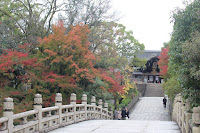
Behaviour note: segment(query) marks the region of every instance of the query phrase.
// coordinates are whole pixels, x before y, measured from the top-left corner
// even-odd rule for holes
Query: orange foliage
[[[3,54],[1,55],[0,56],[0,72],[2,76],[3,74],[2,78],[0,75],[1,82],[1,86],[4,86],[9,85],[15,80],[16,83],[26,82],[30,77],[28,71],[34,68],[39,66],[40,64],[37,63],[37,58],[29,58],[28,53],[19,52],[15,50],[9,49],[10,50],[5,50]]]
[[[114,68],[110,68],[109,71],[108,71],[101,69],[100,68],[101,73],[101,77],[103,81],[107,82],[109,85],[107,89],[108,92],[113,94],[115,97],[119,95],[120,95],[120,96],[124,94],[125,92],[123,88],[124,88],[124,85],[122,83],[123,79],[123,75],[121,75],[119,71],[118,71]]]
[[[169,53],[169,47],[165,48],[162,48],[162,51],[159,57],[160,61],[159,59],[158,64],[160,68],[160,73],[162,76],[166,76],[168,72],[168,68],[169,58],[168,51]]]
[[[90,44],[87,40],[89,30],[87,25],[76,25],[74,28],[72,25],[71,29],[67,35],[65,35],[65,29],[64,25],[61,20],[55,25],[53,25],[53,33],[46,37],[42,39],[40,37],[39,42],[39,48],[41,49],[39,53],[39,61],[44,63],[49,68],[43,70],[45,73],[44,79],[43,77],[44,82],[49,82],[53,84],[57,83],[56,84],[61,87],[71,86],[75,87],[75,82],[79,82],[81,79],[85,79],[89,81],[90,82],[94,82],[94,78],[99,75],[98,71],[94,67],[95,62],[96,64],[96,59],[92,52],[88,49]],[[64,84],[62,79],[65,79]]]

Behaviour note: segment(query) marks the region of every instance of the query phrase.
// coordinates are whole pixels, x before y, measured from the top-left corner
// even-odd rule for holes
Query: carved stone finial
[[[42,95],[40,94],[35,94],[34,103],[34,105],[42,105]]]
[[[60,93],[56,93],[55,102],[60,103],[62,103],[62,94]]]
[[[91,103],[95,103],[96,101],[96,100],[95,96],[92,96],[91,101]]]
[[[5,111],[12,111],[14,109],[13,98],[7,97],[9,98],[5,98],[4,100],[4,104],[3,109]]]
[[[103,106],[102,105],[102,99],[99,99],[98,104],[99,105]]]
[[[72,93],[70,97],[70,102],[76,102],[76,94],[74,93]]]
[[[104,108],[108,108],[108,103],[106,101],[104,104]]]
[[[84,94],[82,96],[82,102],[87,102],[87,96],[88,95]]]

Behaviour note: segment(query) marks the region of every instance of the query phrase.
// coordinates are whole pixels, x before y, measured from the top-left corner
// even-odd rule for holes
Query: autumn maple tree
[[[41,37],[39,40],[39,49],[37,55],[39,59],[39,62],[44,64],[44,69],[37,75],[42,75],[39,79],[35,79],[41,83],[45,83],[47,88],[51,89],[50,90],[58,88],[59,91],[69,93],[73,92],[72,88],[76,88],[80,87],[80,84],[84,82],[94,82],[94,78],[98,75],[98,71],[94,67],[96,59],[92,52],[89,51],[90,44],[87,40],[87,35],[89,32],[87,25],[76,25],[74,28],[73,25],[67,35],[65,33],[66,28],[65,28],[63,23],[60,21],[55,25],[53,25],[53,33],[46,37],[42,39]]]
[[[28,53],[24,52],[17,51],[12,49],[7,49],[9,50],[4,50],[4,51],[0,56],[0,100],[2,100],[2,102],[5,97],[10,97],[14,98],[15,104],[16,106],[14,111],[15,113],[24,111],[32,109],[32,103],[33,105],[32,99],[34,95],[35,91],[31,88],[28,92],[22,89],[22,86],[25,85],[29,84],[30,81],[31,83],[32,73],[31,75],[33,69],[37,69],[40,65],[41,64],[37,63],[37,58],[30,58],[30,56]],[[1,115],[1,110],[0,113]]]
[[[106,93],[110,95],[115,101],[115,105],[118,100],[126,93],[123,76],[120,72],[120,70],[115,68],[106,68],[108,69],[96,68],[94,67],[96,63],[97,59],[89,49],[90,45],[88,41],[88,35],[90,31],[88,30],[88,26],[80,24],[81,25],[72,26],[70,31],[66,35],[65,32],[66,29],[63,24],[60,20],[57,24],[53,25],[53,33],[43,38],[39,38],[38,41],[39,43],[34,50],[34,52],[30,52],[31,44],[26,43],[19,46],[20,51],[12,50],[6,50],[0,57],[0,75],[2,87],[8,85],[17,89],[10,91],[9,96],[15,97],[19,101],[21,106],[26,105],[26,108],[18,109],[17,113],[23,110],[31,109],[31,102],[27,106],[25,102],[31,100],[35,93],[39,93],[43,95],[43,107],[51,106],[55,99],[55,93],[60,91],[63,95],[63,97],[68,96],[73,92],[78,93],[87,91],[89,87],[98,86],[95,91],[101,94]],[[18,90],[20,84],[23,85],[28,83],[29,81],[32,89],[30,89],[26,92],[22,92]],[[102,98],[103,94],[98,96]]]
[[[168,68],[169,58],[168,51],[169,53],[169,47],[165,48],[162,48],[162,51],[159,57],[158,66],[159,64],[160,69],[160,73],[163,77],[167,76],[168,72]]]
[[[17,88],[19,84],[23,83],[27,83],[28,79],[30,78],[29,71],[35,67],[39,66],[38,65],[37,60],[37,58],[29,58],[28,53],[19,52],[15,50],[9,49],[10,50],[5,50],[1,56],[0,57],[0,74],[1,86],[5,86],[7,85],[11,87]]]
[[[125,93],[125,90],[124,89],[125,85],[123,83],[123,76],[120,72],[119,70],[118,72],[116,68],[112,68],[112,67],[108,70],[103,70],[102,68],[101,73],[101,77],[104,82],[108,84],[107,85],[106,88],[102,88],[104,92],[105,91],[106,91],[110,93],[113,97],[112,97],[114,100],[114,105],[116,106],[117,99],[118,101],[120,97],[121,98]]]

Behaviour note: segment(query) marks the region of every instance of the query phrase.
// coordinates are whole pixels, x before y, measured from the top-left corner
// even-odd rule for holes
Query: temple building
[[[159,58],[158,58],[160,55],[161,51],[157,50],[145,50],[141,53],[137,54],[137,56],[140,60],[141,59],[145,58],[147,60],[147,64],[146,62],[144,69],[142,66],[140,68],[136,67],[135,66],[134,70],[132,74],[132,77],[134,81],[140,81],[148,83],[162,83],[162,78],[161,78],[159,73],[160,71],[158,64]]]

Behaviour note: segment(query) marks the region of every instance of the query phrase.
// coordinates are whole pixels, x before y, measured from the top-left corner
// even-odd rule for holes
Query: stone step
[[[130,120],[88,120],[90,121],[86,121],[74,124],[61,128],[55,130],[50,132],[51,133],[91,133],[89,132],[96,133],[181,133],[176,123],[172,121],[148,121]]]
[[[162,88],[161,84],[152,83],[148,83],[146,87],[146,89],[144,97],[163,97],[164,95],[164,90]]]

